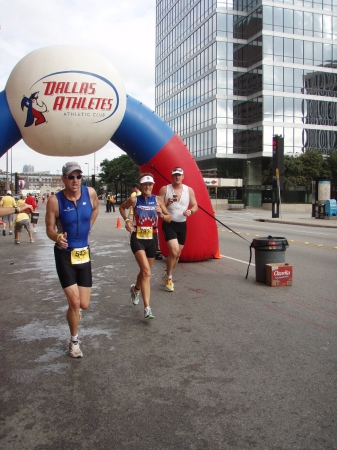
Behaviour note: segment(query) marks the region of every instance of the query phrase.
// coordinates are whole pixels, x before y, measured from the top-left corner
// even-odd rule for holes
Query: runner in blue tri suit
[[[171,218],[162,199],[152,194],[154,179],[152,174],[145,173],[141,175],[139,180],[141,195],[128,198],[119,208],[121,214],[125,222],[125,227],[131,234],[131,249],[139,266],[140,270],[137,277],[136,283],[131,285],[130,289],[131,295],[131,300],[134,305],[138,305],[140,292],[142,293],[144,305],[144,317],[149,320],[154,318],[150,305],[150,286],[151,268],[154,262],[158,246],[157,227],[158,229],[158,215],[166,222],[170,222]],[[132,207],[134,212],[132,222],[128,217],[127,210]]]
[[[99,207],[97,195],[94,189],[90,187],[81,186],[82,170],[77,162],[69,162],[62,167],[62,180],[65,186],[63,190],[49,197],[46,213],[46,230],[48,237],[56,243],[54,249],[56,267],[60,282],[68,301],[67,319],[71,335],[69,346],[69,355],[74,358],[79,358],[83,356],[78,339],[78,327],[81,316],[81,310],[89,308],[92,284],[91,263],[89,245],[89,233],[98,215]]]

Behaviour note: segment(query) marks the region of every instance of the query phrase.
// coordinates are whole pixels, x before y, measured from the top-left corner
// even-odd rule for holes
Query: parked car
[[[120,193],[115,195],[115,202],[116,204],[120,204],[124,202],[128,197],[126,194],[122,194],[122,197]]]

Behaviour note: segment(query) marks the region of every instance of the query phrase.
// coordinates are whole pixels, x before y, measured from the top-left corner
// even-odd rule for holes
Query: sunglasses
[[[82,176],[81,174],[76,176],[72,175],[68,175],[66,178],[70,180],[76,179],[75,178],[79,180],[80,178],[81,180]]]

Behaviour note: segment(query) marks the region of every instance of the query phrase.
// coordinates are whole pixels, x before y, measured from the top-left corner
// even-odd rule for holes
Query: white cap
[[[153,177],[151,176],[145,175],[147,176],[142,177],[139,182],[140,184],[147,183],[151,183],[155,184]]]
[[[172,175],[176,174],[180,174],[183,175],[184,173],[183,169],[179,167],[174,167],[176,168],[172,169]]]
[[[12,195],[12,194],[11,190],[8,190],[7,193],[7,195]]]

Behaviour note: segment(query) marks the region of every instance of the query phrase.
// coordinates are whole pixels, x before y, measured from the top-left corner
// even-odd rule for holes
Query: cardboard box
[[[288,286],[292,286],[293,272],[293,267],[287,263],[274,263],[265,265],[266,275],[266,284],[272,287]]]

